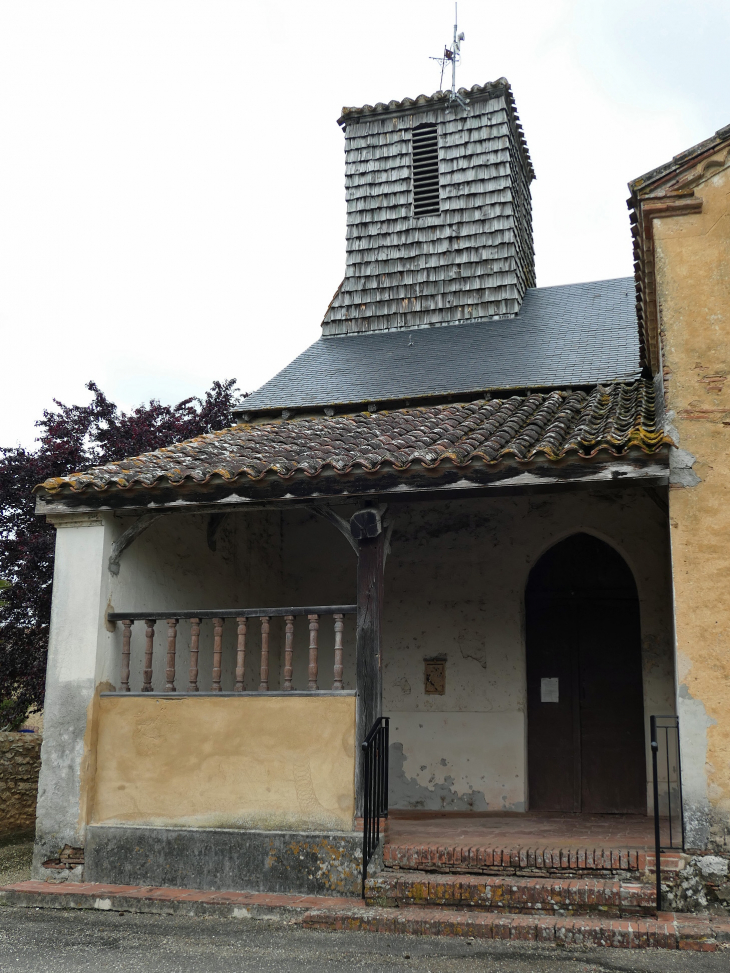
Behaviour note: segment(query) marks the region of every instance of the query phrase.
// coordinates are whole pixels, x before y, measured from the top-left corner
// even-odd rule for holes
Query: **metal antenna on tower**
[[[443,90],[443,79],[445,67],[447,62],[451,62],[452,72],[452,79],[451,90],[449,96],[449,103],[457,102],[464,110],[468,109],[468,102],[459,93],[456,88],[456,66],[460,59],[460,50],[461,44],[465,39],[465,34],[458,31],[458,4],[455,2],[455,18],[452,47],[444,47],[444,54],[440,57],[429,58],[441,63],[441,71],[440,90]]]

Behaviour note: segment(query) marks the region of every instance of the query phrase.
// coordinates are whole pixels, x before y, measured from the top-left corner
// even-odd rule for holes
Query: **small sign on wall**
[[[425,693],[442,695],[445,694],[445,661],[425,661]]]
[[[541,678],[541,683],[540,690],[542,703],[559,703],[559,678]]]

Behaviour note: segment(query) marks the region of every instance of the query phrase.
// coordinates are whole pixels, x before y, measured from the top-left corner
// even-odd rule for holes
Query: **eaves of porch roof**
[[[666,475],[668,441],[657,418],[653,383],[641,379],[590,390],[563,390],[367,413],[245,423],[159,450],[82,472],[48,480],[36,487],[38,513],[126,507],[147,508],[301,501],[373,494],[408,495],[412,493],[522,487],[581,481],[656,479]]]

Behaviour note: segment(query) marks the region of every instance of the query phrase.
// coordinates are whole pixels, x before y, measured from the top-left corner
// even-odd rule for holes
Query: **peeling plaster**
[[[708,791],[708,768],[707,763],[708,741],[707,730],[717,722],[707,712],[703,701],[693,698],[686,684],[682,683],[679,688],[678,705],[681,733],[683,794],[685,825],[685,839],[687,848],[702,849],[708,846],[711,824],[711,810]]]
[[[404,770],[406,759],[401,742],[390,745],[389,768],[389,796],[391,806],[410,809],[428,809],[441,808],[445,810],[481,811],[489,809],[483,792],[473,791],[466,794],[458,794],[453,790],[454,778],[446,775],[443,782],[436,782],[433,774],[429,780],[433,786],[424,786],[415,778],[408,777]],[[447,763],[443,757],[440,762],[444,767]]]
[[[524,791],[522,742],[524,715],[510,712],[494,713],[401,713],[391,714],[390,801],[393,808],[437,810],[524,810]]]
[[[670,452],[670,484],[674,486],[685,487],[693,487],[697,485],[701,482],[701,478],[696,474],[692,468],[696,461],[696,457],[686,450],[674,448]]]

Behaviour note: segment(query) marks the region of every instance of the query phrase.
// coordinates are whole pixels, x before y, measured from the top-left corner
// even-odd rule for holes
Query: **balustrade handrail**
[[[189,619],[196,618],[205,619],[239,617],[279,617],[289,615],[297,615],[314,614],[321,615],[344,614],[357,614],[357,605],[325,606],[284,607],[260,608],[225,609],[148,611],[136,612],[109,612],[106,619],[111,622],[119,622],[127,620],[138,620]]]
[[[344,615],[357,614],[357,605],[316,606],[148,612],[108,612],[107,619],[111,622],[121,622],[123,627],[121,662],[121,693],[130,693],[132,630],[135,621],[145,621],[145,640],[142,693],[153,693],[153,662],[156,622],[162,619],[167,621],[167,646],[164,694],[176,693],[178,623],[182,620],[190,620],[190,653],[188,693],[198,693],[199,661],[201,622],[206,619],[213,620],[212,693],[222,693],[223,630],[226,618],[233,618],[237,620],[236,642],[235,693],[245,693],[248,619],[260,618],[261,642],[258,693],[270,692],[269,677],[270,622],[272,617],[283,617],[285,624],[282,691],[292,693],[295,619],[303,616],[307,618],[309,639],[307,666],[307,691],[318,692],[320,617],[331,616],[334,620],[334,659],[332,692],[343,692]]]

